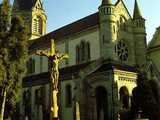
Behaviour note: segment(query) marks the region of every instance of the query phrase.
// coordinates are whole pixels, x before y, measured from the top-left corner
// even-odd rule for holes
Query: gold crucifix
[[[59,89],[58,88],[59,71],[59,63],[61,60],[69,58],[70,57],[66,54],[62,54],[57,51],[56,48],[55,43],[53,38],[51,41],[50,51],[46,50],[40,50],[36,51],[36,54],[42,56],[46,56],[48,59],[50,63],[50,70],[51,80],[55,90]]]
[[[61,60],[69,58],[70,57],[66,54],[62,54],[57,51],[56,48],[55,43],[53,38],[51,41],[50,51],[46,50],[38,50],[36,51],[36,55],[45,56],[47,57],[49,62],[50,68],[49,73],[50,71],[50,85],[51,89],[50,87],[51,91],[51,115],[50,119],[52,120],[55,119],[55,120],[57,119],[58,120],[58,112],[57,97],[58,89],[59,73],[59,63]]]

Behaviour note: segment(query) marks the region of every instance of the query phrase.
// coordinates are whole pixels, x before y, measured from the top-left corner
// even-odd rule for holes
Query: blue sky
[[[95,12],[98,11],[98,8],[101,3],[101,0],[43,0],[44,5],[48,18],[48,24],[47,28],[48,32],[63,26],[67,24],[75,21],[86,16]],[[149,0],[138,0],[139,5],[142,14],[146,20],[147,36],[147,40],[150,41],[157,26],[158,27],[160,24],[160,13],[157,12],[160,11],[159,3],[160,5],[160,0],[153,0],[153,2],[152,2]],[[123,0],[126,5],[127,9],[128,8],[131,15],[133,14],[134,0]],[[113,3],[117,2],[115,1],[117,0],[113,0]]]
[[[101,0],[42,0],[47,16],[47,32],[49,32],[54,30],[65,25],[75,21],[86,16],[98,11],[98,8],[101,3]],[[160,13],[157,11],[160,11],[160,6],[159,8],[160,0],[153,0],[153,2],[150,1],[152,0],[138,0],[139,5],[142,14],[146,20],[147,36],[147,40],[150,41],[157,26],[158,27],[160,24]],[[127,9],[128,8],[131,15],[133,14],[134,0],[123,0],[126,5]],[[117,0],[113,0],[113,3],[117,2],[115,1]],[[3,0],[0,0],[1,1]]]

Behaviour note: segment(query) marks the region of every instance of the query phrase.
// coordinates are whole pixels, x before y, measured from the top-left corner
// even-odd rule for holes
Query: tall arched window
[[[107,90],[103,87],[100,86],[96,88],[96,102],[97,116],[97,120],[107,120],[108,118],[108,97]]]
[[[66,85],[65,91],[65,95],[66,107],[71,107],[72,103],[72,90],[71,85]]]
[[[85,51],[86,53],[85,49],[86,45],[85,47],[85,41],[82,41],[80,45],[81,57],[80,56],[81,60],[79,61],[85,61]]]
[[[35,59],[32,58],[31,57],[27,63],[27,70],[28,74],[31,74],[35,72]]]
[[[38,16],[36,16],[33,20],[33,32],[38,34],[42,34],[42,27],[43,25],[42,18]]]
[[[90,46],[89,42],[81,41],[81,43],[80,44],[76,46],[76,62],[77,64],[89,61],[91,57],[90,56]]]
[[[35,17],[33,20],[33,32],[37,33],[35,32],[37,32],[37,19]]]
[[[40,73],[43,72],[43,60],[44,56],[40,56]]]
[[[80,48],[78,44],[76,47],[76,62],[77,64],[80,59],[79,56],[80,58]]]
[[[37,32],[40,34],[42,34],[42,18],[38,16],[37,19]]]
[[[90,45],[88,41],[86,44],[86,54],[87,60],[90,60]]]
[[[45,86],[41,87],[35,90],[35,104],[38,105],[42,105],[44,103],[45,99],[45,87],[43,87]]]
[[[24,109],[25,117],[28,117],[28,119],[31,119],[31,90],[27,89],[29,90],[24,91],[23,94],[23,101]]]

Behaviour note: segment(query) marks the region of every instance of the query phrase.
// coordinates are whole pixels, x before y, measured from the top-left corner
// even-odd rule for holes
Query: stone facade
[[[145,21],[140,12],[137,0],[135,0],[135,5],[133,18],[129,13],[123,1],[124,0],[119,0],[113,5],[111,0],[103,0],[98,12],[72,23],[45,35],[46,27],[46,17],[41,0],[33,0],[26,9],[19,0],[15,0],[14,5],[13,15],[21,15],[27,22],[30,29],[30,39],[32,40],[32,44],[30,44],[29,49],[31,56],[28,62],[28,74],[23,81],[23,87],[20,104],[21,108],[20,113],[23,118],[27,117],[34,120],[45,120],[49,119],[50,100],[49,85],[48,60],[44,57],[39,57],[34,54],[34,50],[49,50],[50,43],[50,39],[55,39],[58,50],[63,53],[68,53],[70,59],[63,61],[60,65],[60,86],[59,84],[60,91],[59,96],[60,100],[59,104],[60,108],[60,120],[75,120],[78,113],[81,120],[118,120],[118,115],[130,109],[131,103],[132,90],[136,85],[137,75],[136,66],[142,66],[146,60],[146,42]],[[27,105],[24,101],[29,98],[28,104]],[[27,107],[29,103],[32,107]],[[35,21],[39,21],[37,23],[35,26]]]

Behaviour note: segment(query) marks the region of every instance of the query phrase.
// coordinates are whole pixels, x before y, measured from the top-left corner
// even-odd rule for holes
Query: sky
[[[47,16],[47,32],[50,32],[56,29],[73,22],[84,17],[89,15],[98,11],[98,7],[100,6],[101,2],[101,0],[41,0],[43,1],[43,5],[45,9]],[[142,16],[146,19],[147,40],[148,41],[150,41],[157,27],[160,26],[160,8],[159,3],[160,5],[160,0],[137,0],[138,1]],[[135,0],[123,0],[131,15],[133,15],[134,2]],[[112,0],[114,4],[117,0]],[[12,2],[14,1],[12,0],[11,0]]]
[[[101,0],[43,0],[43,3],[48,17],[47,24],[47,31],[49,32],[54,30],[65,25],[73,22],[79,19],[89,15],[98,11],[98,7],[100,6],[101,2]],[[147,41],[150,41],[157,27],[160,26],[160,4],[160,0],[136,0],[138,1],[142,16],[146,19],[146,27],[147,37]],[[131,15],[133,15],[133,11],[134,5],[135,0],[123,0]],[[112,0],[114,4],[117,0]]]

